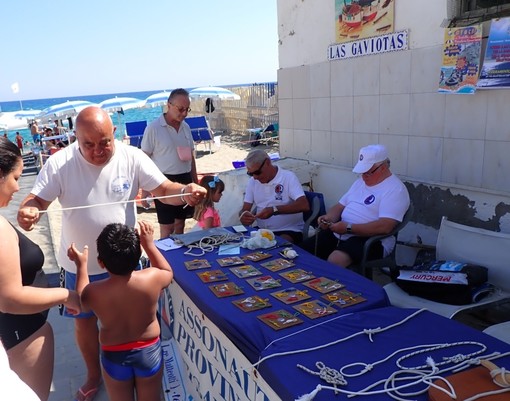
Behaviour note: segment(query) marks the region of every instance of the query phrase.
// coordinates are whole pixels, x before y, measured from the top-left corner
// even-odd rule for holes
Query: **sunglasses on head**
[[[261,171],[267,159],[264,159],[264,160],[258,169],[252,172],[247,172],[247,176],[248,175],[251,177],[255,175],[259,175],[263,172]]]

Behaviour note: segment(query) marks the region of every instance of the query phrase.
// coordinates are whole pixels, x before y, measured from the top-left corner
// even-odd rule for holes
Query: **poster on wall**
[[[472,94],[475,92],[480,66],[481,41],[482,37],[482,24],[471,26],[445,29],[443,49],[443,60],[440,73],[439,86],[439,92],[446,93]]]
[[[394,32],[394,0],[335,0],[335,21],[336,43],[341,43],[380,35]]]
[[[510,87],[510,18],[500,18],[491,21],[490,31],[486,49],[485,56],[481,70],[477,86],[481,88],[506,88]]]

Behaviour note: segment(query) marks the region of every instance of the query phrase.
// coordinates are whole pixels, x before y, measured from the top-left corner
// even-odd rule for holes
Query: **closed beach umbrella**
[[[66,101],[66,102],[54,105],[42,110],[42,111],[36,118],[46,121],[66,118],[75,116],[82,110],[87,107],[92,106],[97,106],[97,104],[91,102],[80,100],[74,101]]]
[[[229,90],[224,88],[211,86],[209,87],[199,87],[194,89],[189,92],[191,98],[213,98],[224,100],[240,100],[240,96]]]
[[[167,102],[171,92],[165,91],[161,92],[159,92],[154,94],[147,97],[145,101],[145,107],[153,107],[164,106]]]
[[[144,107],[145,101],[140,99],[129,97],[115,97],[103,101],[98,105],[106,111],[111,112],[123,112],[123,111],[135,108]]]

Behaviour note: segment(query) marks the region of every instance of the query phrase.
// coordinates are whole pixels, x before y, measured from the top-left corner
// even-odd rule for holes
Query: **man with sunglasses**
[[[169,96],[167,104],[168,110],[157,119],[148,125],[144,133],[141,144],[141,149],[150,157],[165,176],[172,181],[184,184],[198,183],[194,147],[194,143],[189,125],[184,121],[190,109],[190,101],[189,94],[185,89],[179,88],[172,91]],[[190,207],[184,209],[155,200],[155,204],[160,231],[160,238],[165,238],[172,234],[183,234],[186,219],[193,216],[194,210]],[[143,192],[142,198],[149,197],[149,193]],[[143,207],[149,207],[145,203]]]
[[[303,212],[309,211],[309,205],[301,185],[296,175],[292,172],[274,165],[265,151],[258,149],[250,152],[245,159],[247,174],[251,177],[247,185],[243,206],[239,214],[241,223],[246,226],[255,223],[260,228],[268,229],[292,243],[298,243],[302,241],[302,233],[304,225]]]
[[[375,235],[388,233],[400,222],[409,207],[410,201],[407,189],[400,179],[391,173],[387,149],[384,145],[376,144],[361,148],[358,161],[352,171],[361,175],[340,199],[338,203],[332,206],[326,214],[318,218],[321,230],[319,233],[300,244],[300,247],[338,266],[347,267],[354,263],[360,263],[364,245],[368,238]],[[373,259],[387,255],[395,245],[395,237],[390,237],[382,240],[379,245],[373,247],[374,251],[369,257]]]

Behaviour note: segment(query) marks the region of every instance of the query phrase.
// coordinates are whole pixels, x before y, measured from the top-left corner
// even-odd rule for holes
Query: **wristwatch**
[[[277,206],[273,206],[273,211],[272,215],[277,215],[279,214],[279,210],[278,210]]]
[[[346,233],[350,233],[348,234],[352,233],[352,227],[350,223],[348,223],[346,227]]]

